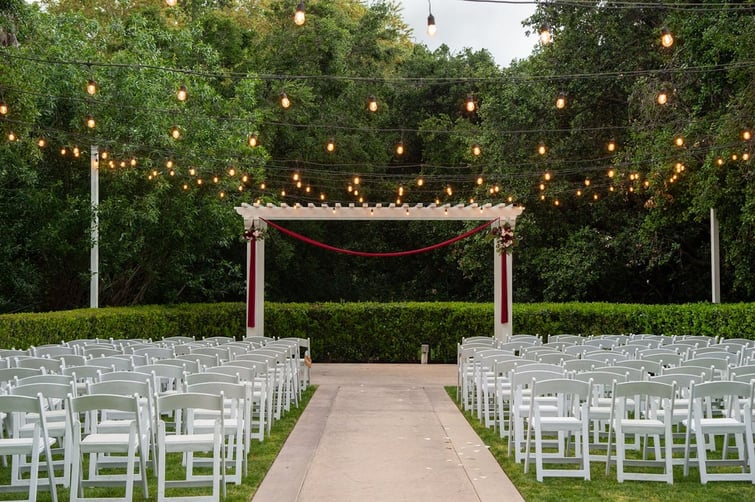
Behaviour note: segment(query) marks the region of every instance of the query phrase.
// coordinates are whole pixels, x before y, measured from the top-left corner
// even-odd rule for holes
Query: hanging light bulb
[[[417,181],[417,185],[418,187],[422,187],[424,184],[424,180],[421,176]]]
[[[106,160],[109,156],[109,155],[107,151],[104,151],[100,152],[100,157],[102,160]]]
[[[481,147],[477,144],[476,143],[472,145],[472,154],[475,156],[480,156],[481,154]]]
[[[432,37],[436,34],[437,28],[434,16],[431,11],[431,4],[430,0],[428,0],[428,6],[429,14],[427,20],[427,34]]]
[[[591,182],[589,178],[586,178],[584,181],[585,186],[590,186]]]
[[[400,156],[404,154],[405,150],[405,149],[403,141],[399,141],[396,146],[395,150],[396,154]]]
[[[169,7],[175,7],[177,4],[177,0],[165,0],[166,5]]]
[[[40,137],[39,139],[38,137],[37,143],[38,147],[42,148],[46,147],[47,143],[45,138],[44,137]]]
[[[67,155],[68,152],[66,147],[62,147],[60,151],[60,155],[63,156]]]
[[[450,185],[446,187],[446,192],[449,196],[453,195],[453,190],[451,186]]]
[[[376,112],[378,109],[378,104],[375,96],[371,94],[368,100],[368,110],[371,112]]]
[[[472,94],[468,94],[465,104],[465,108],[467,112],[471,113],[475,111],[476,107],[476,103],[475,102]]]
[[[616,149],[616,144],[615,140],[611,139],[607,144],[606,147],[608,152],[614,152]]]
[[[91,129],[95,128],[96,124],[96,122],[93,116],[91,115],[87,115],[86,119],[86,123],[87,127]]]
[[[751,140],[752,136],[750,131],[749,130],[745,130],[742,132],[742,136],[745,141],[747,141]]]
[[[559,109],[564,109],[566,105],[566,96],[564,92],[560,92],[556,100],[556,108]]]
[[[285,109],[289,108],[291,104],[290,100],[284,90],[280,94],[280,102],[281,106]]]
[[[336,147],[335,142],[333,138],[330,138],[327,143],[326,146],[326,151],[330,153],[333,153]]]
[[[478,176],[476,181],[477,185],[482,185],[484,182],[484,180],[482,176]]]
[[[235,176],[236,172],[235,168],[231,167],[228,171],[228,175],[232,177]]]
[[[674,143],[677,147],[681,147],[684,146],[684,138],[680,135],[674,139]]]
[[[259,145],[258,144],[258,138],[256,134],[253,133],[248,136],[247,142],[249,147],[254,148]]]
[[[80,150],[76,145],[75,147],[74,145],[73,152],[74,157],[78,158],[80,155]]]
[[[305,13],[305,6],[303,0],[297,4],[294,16],[294,23],[298,26],[302,26],[306,22]]]
[[[354,185],[360,185],[361,181],[360,177],[357,174],[355,177],[354,175],[353,181]]]
[[[404,189],[403,185],[399,185],[398,192],[398,194],[401,198],[404,194]]]
[[[541,45],[549,45],[552,41],[552,34],[550,29],[548,25],[541,25],[539,32],[539,38]]]
[[[17,140],[17,136],[16,135],[13,131],[9,131],[8,136],[8,140],[11,142],[13,142]]]
[[[607,174],[609,178],[613,178],[615,175],[615,170],[613,169],[609,169],[607,173]]]
[[[656,101],[659,105],[663,105],[667,104],[668,100],[668,94],[666,90],[663,90],[658,93],[656,97]]]
[[[550,181],[552,178],[552,176],[550,172],[548,171],[546,171],[544,175],[544,180],[546,181]]]
[[[179,101],[184,102],[188,99],[188,92],[186,86],[182,84],[179,88],[177,92],[176,96]]]
[[[170,159],[166,161],[166,168],[171,169],[174,167],[174,163],[173,160]]]
[[[544,143],[541,142],[538,146],[537,151],[538,154],[541,155],[545,155],[547,151],[547,149]]]
[[[260,189],[263,190],[267,189],[266,188],[266,185],[263,181],[260,185]]]
[[[300,176],[298,172],[294,172],[292,175],[292,180],[295,181],[295,182],[300,180]]]
[[[137,162],[136,158],[132,158],[130,161],[131,168],[132,167],[136,167],[137,163]]]
[[[178,139],[180,138],[181,134],[179,127],[177,125],[173,125],[173,126],[170,133],[172,138],[177,140]]]
[[[196,174],[196,169],[194,167],[190,167],[189,172],[190,176],[195,176]]]
[[[6,102],[2,100],[0,100],[0,115],[7,115],[9,111],[9,108]]]
[[[663,27],[661,31],[661,42],[662,46],[666,48],[670,48],[674,43],[674,39],[673,35],[667,27]]]
[[[86,87],[86,91],[89,95],[93,95],[96,94],[97,90],[97,85],[96,81],[90,78],[87,83]]]

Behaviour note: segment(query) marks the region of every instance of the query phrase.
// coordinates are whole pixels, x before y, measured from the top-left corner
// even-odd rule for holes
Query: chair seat
[[[165,446],[165,450],[171,452],[185,452],[196,451],[203,447],[212,450],[215,442],[215,438],[214,434],[209,433],[195,434],[171,435],[165,436],[164,440]]]
[[[127,452],[130,445],[131,437],[129,434],[116,433],[114,434],[103,434],[97,433],[90,434],[81,440],[81,452],[98,451],[102,451],[103,448],[107,448],[108,452],[117,451]],[[138,445],[137,438],[134,436],[135,445]]]
[[[4,454],[28,454],[33,444],[32,438],[4,438],[0,440],[0,453]],[[40,442],[38,449],[38,455],[45,451],[45,445]],[[52,438],[47,441],[50,447],[56,442]]]
[[[705,418],[700,421],[700,425],[703,431],[707,433],[721,434],[726,433],[741,433],[745,431],[745,425],[744,423],[733,418]],[[695,430],[695,424],[693,423],[692,430]]]
[[[554,431],[560,431],[577,430],[582,427],[582,422],[580,419],[573,417],[540,417],[540,426],[543,430]]]
[[[647,433],[655,433],[662,434],[665,430],[664,424],[661,420],[653,419],[624,419],[620,421],[622,429],[624,433],[630,432]]]

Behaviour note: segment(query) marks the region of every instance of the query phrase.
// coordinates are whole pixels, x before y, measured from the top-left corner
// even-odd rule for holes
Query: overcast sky
[[[433,38],[426,34],[428,11],[428,0],[397,0],[403,7],[404,20],[413,30],[415,41],[424,44],[433,49],[444,43],[456,54],[464,48],[486,49],[492,54],[499,66],[507,67],[512,59],[523,59],[529,56],[537,41],[537,35],[526,36],[521,22],[535,11],[535,4],[511,4],[476,2],[460,0],[431,0],[433,14],[436,20],[437,32]]]

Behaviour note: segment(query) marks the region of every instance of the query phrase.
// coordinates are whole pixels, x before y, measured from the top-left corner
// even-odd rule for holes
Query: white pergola
[[[500,204],[418,205],[347,204],[294,205],[252,204],[242,203],[235,211],[244,218],[245,229],[257,228],[263,230],[267,228],[265,221],[292,220],[421,220],[429,221],[450,220],[495,220],[494,225],[508,224],[513,228],[524,207]],[[247,335],[264,335],[264,285],[265,245],[264,240],[252,240],[247,244]],[[494,272],[494,302],[495,316],[494,335],[500,339],[505,339],[512,335],[512,256],[508,253],[499,254],[493,243]]]

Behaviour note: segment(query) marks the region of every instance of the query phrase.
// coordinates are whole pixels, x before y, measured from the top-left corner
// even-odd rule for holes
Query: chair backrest
[[[705,375],[701,374],[694,375],[688,374],[664,374],[650,377],[648,381],[659,382],[676,385],[677,390],[681,392],[684,389],[690,389],[692,384],[699,384],[705,382]]]
[[[529,387],[534,381],[564,378],[564,371],[532,370],[521,369],[523,370],[514,370],[511,375],[512,389],[515,393],[520,388]]]
[[[133,366],[130,358],[107,356],[99,356],[86,360],[86,365],[113,367],[114,370],[125,371],[131,370]]]
[[[696,366],[712,368],[719,371],[724,378],[728,376],[728,372],[730,365],[729,361],[726,359],[712,358],[706,357],[704,358],[698,358],[688,359],[682,362],[682,366]]]
[[[218,395],[194,392],[184,392],[186,393],[167,394],[163,396],[159,396],[157,400],[157,416],[163,416],[177,410],[196,409],[212,411],[218,411],[221,421],[223,417],[224,403],[224,397],[222,393]]]
[[[619,364],[623,361],[629,359],[627,355],[619,352],[604,350],[593,352],[587,352],[582,355],[582,359],[587,360],[592,360],[600,362],[604,364],[613,365]]]
[[[176,359],[183,359],[189,361],[194,361],[199,365],[203,367],[211,366],[215,366],[220,364],[220,360],[217,354],[208,354],[200,353],[192,351],[192,352],[188,354],[184,354],[176,355]]]
[[[568,354],[561,352],[555,352],[553,353],[538,354],[536,361],[542,363],[563,365],[564,362],[568,360],[579,360],[576,356]]]
[[[62,364],[59,360],[42,357],[30,357],[18,358],[18,357],[14,359],[14,366],[18,368],[30,368],[34,369],[39,368],[43,368],[48,373],[61,373]]]
[[[132,354],[137,355],[142,355],[146,356],[151,361],[174,358],[175,354],[173,348],[154,346],[146,347],[134,349],[132,350]]]
[[[602,366],[596,361],[587,360],[579,359],[567,359],[561,364],[567,371],[574,372],[592,371],[596,366]]]
[[[146,380],[151,381],[153,376],[149,373],[145,373],[133,371],[116,371],[112,372],[100,373],[100,382],[113,381],[122,381],[143,382]]]
[[[696,416],[702,417],[705,409],[709,416],[712,412],[712,407],[702,405],[703,401],[720,400],[723,402],[723,407],[719,409],[719,413],[723,413],[723,417],[738,419],[742,416],[742,405],[746,404],[748,410],[752,410],[754,394],[752,382],[747,382],[727,380],[721,381],[712,381],[692,385],[690,391],[690,411],[694,408]],[[748,417],[743,418],[751,420],[751,411]]]
[[[676,386],[672,383],[645,381],[629,381],[614,384],[612,392],[612,413],[614,417],[625,417],[629,411],[640,411],[640,415],[635,415],[635,419],[647,419],[651,420],[660,419],[669,428],[673,420],[673,413],[669,412],[673,409],[676,392]],[[670,411],[661,415],[657,413],[661,408]],[[628,399],[633,400],[633,406],[628,406]]]
[[[255,380],[256,376],[256,368],[252,368],[227,364],[219,366],[206,368],[206,372],[211,373],[220,373],[230,375],[236,375],[240,381],[245,381],[250,382]]]
[[[517,370],[526,371],[549,371],[564,374],[565,370],[563,366],[559,364],[541,363],[525,360],[516,366]]]
[[[80,421],[80,414],[87,413],[106,414],[111,411],[132,413],[136,421],[137,429],[142,434],[142,428],[139,398],[138,395],[93,393],[68,399],[68,405],[71,421],[74,425],[74,430],[81,430]],[[97,418],[89,425],[96,429]]]
[[[71,366],[81,366],[86,364],[87,357],[82,355],[76,354],[62,354],[53,358],[60,360],[64,368]]]
[[[158,364],[165,365],[170,365],[180,367],[187,373],[196,373],[200,371],[200,364],[195,360],[184,359],[174,358],[169,359],[161,359]]]
[[[132,396],[136,394],[137,396],[151,398],[153,393],[150,380],[139,381],[127,380],[111,380],[107,381],[90,383],[88,386],[88,394],[104,394]]]
[[[602,371],[585,371],[574,375],[573,379],[585,382],[592,381],[594,386],[600,385],[601,386],[607,387],[606,390],[610,390],[614,383],[622,383],[627,381],[626,375],[621,375],[621,374]]]
[[[553,335],[550,335],[547,337],[546,344],[547,345],[558,343],[567,343],[568,345],[581,344],[585,338],[580,335],[570,334],[557,334]]]
[[[680,367],[664,368],[661,374],[666,375],[683,375],[702,376],[702,381],[707,381],[711,380],[712,376],[712,371],[710,367],[694,366],[678,366]]]
[[[121,355],[123,354],[122,350],[109,345],[108,346],[92,345],[88,345],[83,347],[83,355],[91,357],[96,357]]]
[[[556,379],[534,380],[531,385],[532,397],[547,396],[559,396],[557,407],[559,416],[574,416],[579,415],[577,411],[581,403],[588,400],[592,393],[592,385],[591,381],[585,381],[561,378],[554,378]],[[531,399],[531,405],[533,409],[537,406],[538,400]]]
[[[31,355],[38,357],[45,357],[56,358],[62,355],[72,355],[76,354],[76,350],[74,347],[58,344],[52,344],[48,345],[44,345],[36,347],[30,347]]]
[[[239,383],[239,377],[237,372],[232,374],[209,372],[186,374],[185,381],[186,386],[198,383],[211,382]]]
[[[40,368],[22,368],[12,367],[10,368],[0,368],[0,387],[6,386],[8,384],[14,382],[18,378],[44,374],[44,370]]]
[[[112,367],[97,366],[91,365],[87,365],[85,366],[77,366],[65,367],[63,370],[63,375],[73,376],[76,380],[81,381],[85,379],[94,379],[99,380],[102,373],[112,372],[113,371]]]
[[[75,387],[72,382],[66,384],[62,383],[53,383],[37,382],[11,387],[9,391],[11,395],[18,395],[32,397],[40,395],[45,399],[66,399],[69,395],[76,396]]]
[[[12,386],[17,386],[35,384],[56,384],[71,385],[73,382],[73,378],[68,375],[46,374],[42,375],[37,375],[20,378],[16,378]]]

